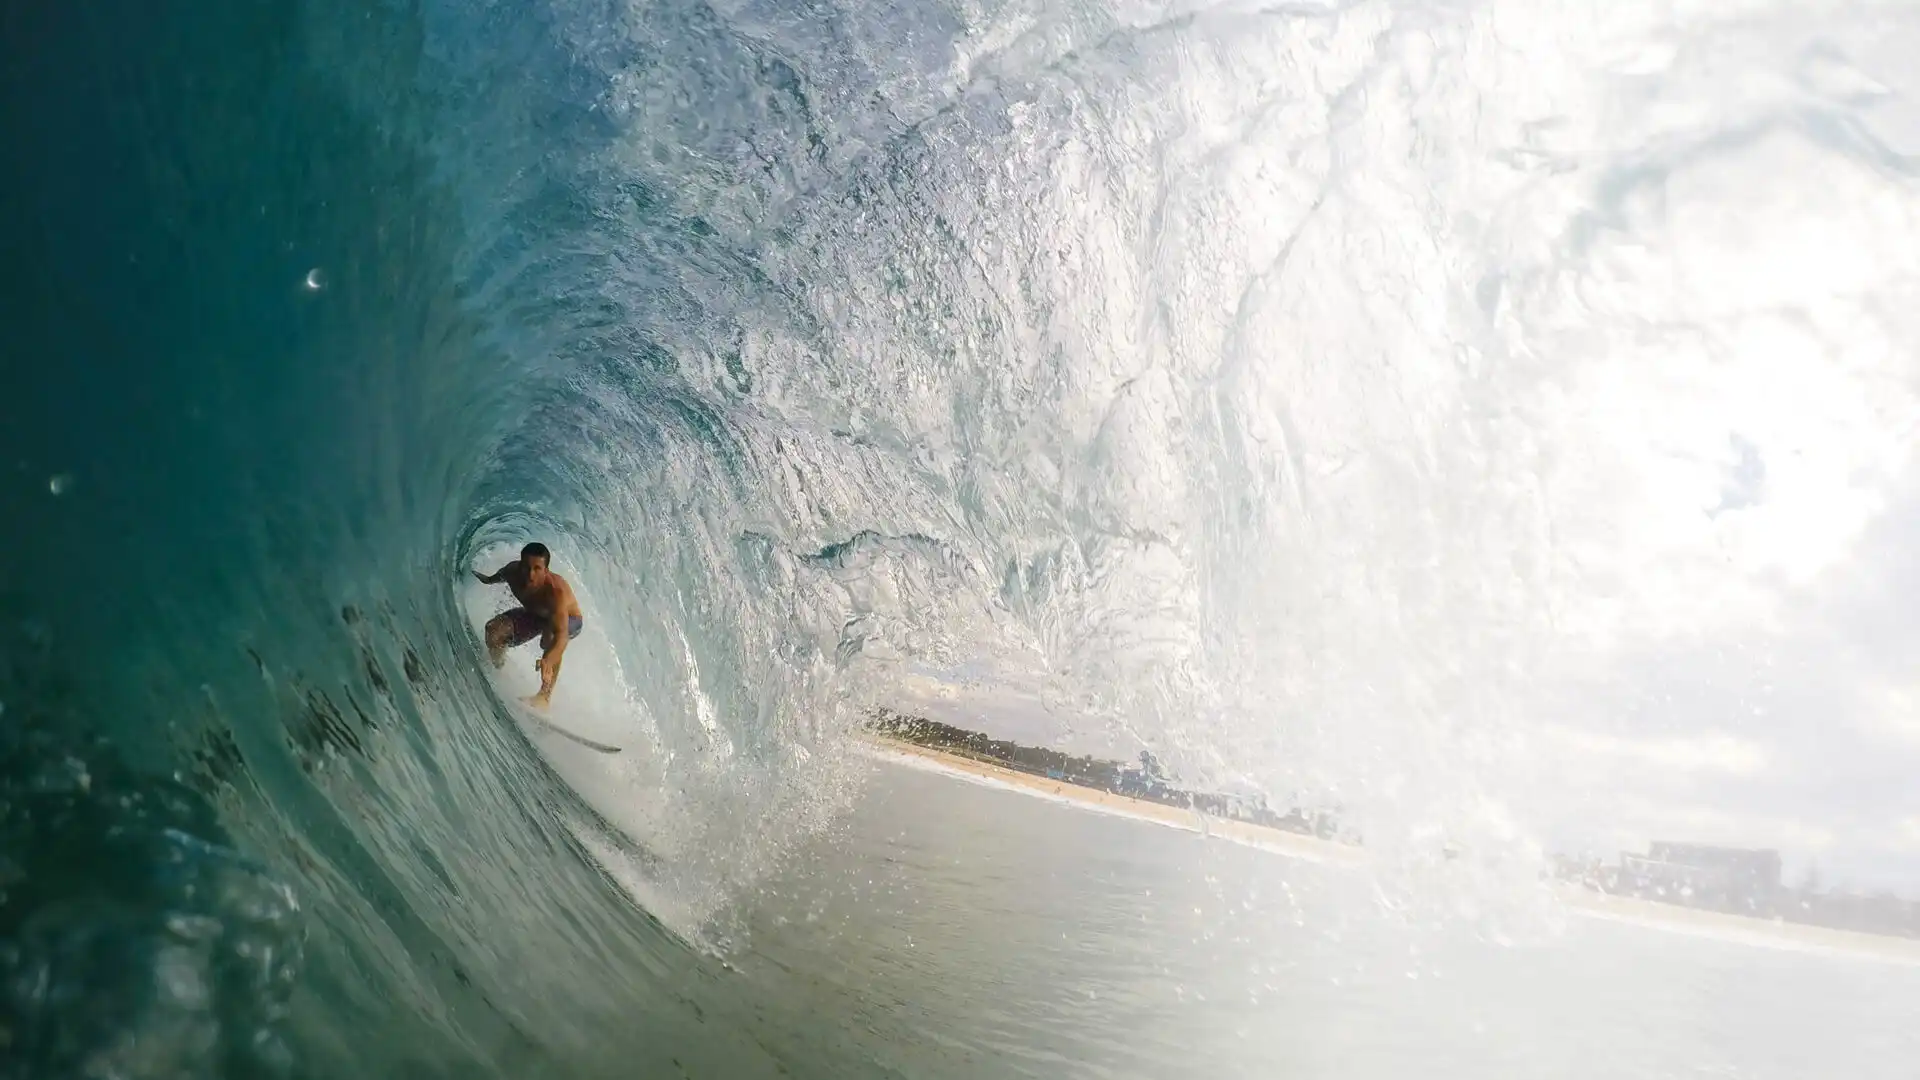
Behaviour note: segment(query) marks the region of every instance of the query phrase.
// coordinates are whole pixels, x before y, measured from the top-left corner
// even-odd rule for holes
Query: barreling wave
[[[1509,881],[1537,870],[1535,716],[1644,641],[1703,635],[1775,608],[1768,575],[1813,573],[1856,539],[1872,509],[1843,505],[1791,545],[1772,542],[1750,461],[1828,438],[1793,484],[1905,469],[1887,434],[1913,402],[1874,348],[1910,340],[1916,195],[1911,162],[1858,116],[1883,88],[1845,58],[1868,24],[1808,7],[1676,26],[1629,4],[1595,27],[1579,5],[510,5],[442,0],[405,6],[83,4],[31,17],[37,52],[8,73],[17,156],[7,286],[20,369],[4,442],[20,578],[9,585],[0,969],[9,1075],[854,1074],[835,1048],[779,1034],[777,987],[728,984],[733,905],[850,798],[845,733],[907,670],[974,665],[1151,748],[1189,778],[1339,802],[1368,836],[1418,864],[1467,847]],[[477,648],[467,570],[531,538],[548,542],[586,601],[592,635],[561,685],[630,727],[617,761],[544,752],[504,705]],[[1869,252],[1812,287],[1793,228],[1819,226]],[[1714,209],[1757,183],[1778,242]],[[1722,68],[1798,75],[1727,90]],[[1635,485],[1682,458],[1678,493]],[[1668,603],[1676,573],[1715,605]],[[1780,392],[1822,403],[1816,415],[1778,411]]]

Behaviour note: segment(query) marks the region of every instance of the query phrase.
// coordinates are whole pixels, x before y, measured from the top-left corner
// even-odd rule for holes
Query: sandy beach
[[[1157,824],[1318,863],[1356,865],[1366,859],[1366,853],[1359,848],[1286,831],[1210,815],[1037,776],[973,758],[929,749],[902,741],[875,737],[863,739],[864,751],[874,758],[943,773],[962,780],[996,786],[1090,810]]]
[[[1587,917],[1616,921],[1662,930],[1775,949],[1847,955],[1907,965],[1920,965],[1920,940],[1735,915],[1601,893],[1569,884],[1560,884],[1555,890],[1571,912]]]
[[[897,740],[868,735],[861,740],[862,752],[873,759],[939,773],[961,781],[996,787],[1086,810],[1164,826],[1318,864],[1357,867],[1371,860],[1365,849],[1268,827],[1222,818],[1025,773],[992,762],[934,750]],[[1554,892],[1571,914],[1770,949],[1841,954],[1885,962],[1920,965],[1920,940],[1901,938],[1701,910],[1600,893],[1571,884],[1555,884]]]

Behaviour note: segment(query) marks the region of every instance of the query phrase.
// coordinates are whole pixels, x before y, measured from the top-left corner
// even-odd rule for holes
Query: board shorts
[[[510,632],[508,646],[518,646],[527,642],[540,639],[552,626],[550,617],[536,615],[524,607],[507,610],[503,615],[508,621]],[[569,640],[577,638],[582,631],[584,623],[582,616],[575,615],[568,618]]]

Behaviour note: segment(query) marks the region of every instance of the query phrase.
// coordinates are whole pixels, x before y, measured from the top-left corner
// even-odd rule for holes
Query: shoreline
[[[944,752],[881,736],[864,735],[859,738],[862,753],[876,759],[935,772],[961,780],[1005,789],[1090,811],[1147,822],[1311,862],[1338,865],[1359,865],[1369,858],[1362,849],[1299,833],[1206,815],[1199,812],[1034,775],[970,757]]]
[[[1357,868],[1373,860],[1363,848],[1306,835],[1202,813],[1022,772],[1002,765],[868,733],[857,738],[858,751],[869,758],[1037,798],[1068,807],[1173,828],[1312,863]],[[1549,885],[1570,915],[1775,950],[1831,954],[1852,958],[1920,965],[1920,940],[1706,910],[1602,893],[1566,881]]]
[[[1602,893],[1569,883],[1555,882],[1554,892],[1571,913],[1595,920],[1626,923],[1646,928],[1778,950],[1834,955],[1920,966],[1920,940],[1694,908]]]

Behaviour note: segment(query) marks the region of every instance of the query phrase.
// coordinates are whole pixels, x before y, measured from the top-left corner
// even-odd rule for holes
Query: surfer
[[[541,676],[540,692],[527,699],[530,704],[546,708],[560,671],[562,655],[571,639],[578,636],[583,628],[583,615],[569,582],[549,569],[550,551],[544,544],[533,542],[523,547],[519,558],[490,575],[474,571],[475,577],[484,584],[506,583],[520,605],[489,619],[484,631],[490,659],[496,668],[504,667],[506,650],[539,637],[543,651],[535,665]]]

